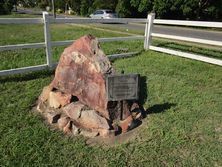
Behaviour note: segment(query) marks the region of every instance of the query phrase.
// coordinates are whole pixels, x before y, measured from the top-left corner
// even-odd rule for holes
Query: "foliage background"
[[[185,0],[187,1],[181,0],[54,0],[56,9],[59,9],[64,12],[70,8],[73,10],[74,14],[78,15],[87,16],[93,12],[97,9],[111,9],[117,12],[120,17],[146,17],[147,13],[154,12],[156,13],[157,18],[172,19],[198,20],[204,20],[213,21],[217,20],[222,21],[222,0]],[[43,9],[47,6],[51,6],[51,0],[0,0],[0,10],[1,8],[0,14],[5,14],[10,12],[13,5],[21,4],[25,7],[39,7]]]

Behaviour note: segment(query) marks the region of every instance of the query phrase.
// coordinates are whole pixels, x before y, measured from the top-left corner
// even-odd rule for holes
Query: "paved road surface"
[[[154,34],[155,33],[159,33],[164,34],[181,36],[197,38],[212,40],[218,41],[222,41],[222,31],[211,30],[207,30],[192,28],[177,27],[171,26],[165,26],[155,25],[153,29]],[[125,29],[134,30],[144,31],[145,27],[144,25],[140,24],[130,24],[126,25],[122,24],[124,25],[117,25]]]
[[[167,26],[155,25],[153,29],[153,32],[156,33],[166,34],[170,35],[183,36],[188,37],[205,39],[209,40],[222,41],[222,31],[197,29],[195,28],[187,28],[181,27]],[[115,27],[131,30],[135,30],[139,31],[144,32],[145,26],[146,25],[140,24],[109,24],[109,26],[113,26],[115,29]],[[26,10],[19,10],[20,13],[25,13],[29,14],[42,15],[42,12],[40,11],[35,11],[24,9]],[[62,18],[67,17],[64,15],[59,15],[56,17]],[[70,16],[68,17],[72,17],[74,16]]]

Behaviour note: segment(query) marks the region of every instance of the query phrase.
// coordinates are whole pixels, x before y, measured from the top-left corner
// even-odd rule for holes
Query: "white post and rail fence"
[[[152,33],[153,28],[153,24],[171,25],[190,26],[207,27],[211,27],[222,28],[222,23],[218,22],[213,22],[191,21],[171,20],[167,20],[155,19],[155,14],[149,14],[146,19],[130,19],[126,18],[110,19],[101,19],[79,18],[56,18],[50,17],[47,12],[43,12],[43,18],[0,18],[0,24],[44,24],[44,34],[45,42],[24,44],[10,45],[0,46],[0,51],[13,50],[19,49],[38,48],[45,48],[46,54],[46,64],[39,65],[13,69],[4,70],[0,71],[0,76],[21,73],[46,69],[50,69],[55,67],[57,63],[53,63],[52,58],[52,47],[59,46],[65,46],[71,44],[74,40],[60,41],[51,41],[50,28],[50,24],[74,23],[76,24],[99,23],[120,23],[131,22],[146,23],[144,36],[139,35],[137,36],[117,37],[109,38],[99,38],[98,40],[101,42],[121,41],[130,40],[144,40],[144,50],[152,50],[166,53],[182,57],[188,58],[205,62],[217,65],[222,66],[222,60],[206,57],[206,56],[183,52],[154,46],[152,46],[152,37],[157,37],[171,39],[175,40],[193,42],[198,43],[218,46],[222,46],[222,42],[193,38],[185,37],[163,34]],[[110,59],[114,58],[118,58],[127,57],[139,52],[128,52],[130,53],[125,53],[109,55]]]

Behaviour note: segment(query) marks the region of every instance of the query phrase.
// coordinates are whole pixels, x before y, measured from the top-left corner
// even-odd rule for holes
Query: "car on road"
[[[90,18],[97,19],[104,19],[102,18],[107,19],[114,18],[118,18],[117,14],[113,11],[112,10],[104,9],[98,9],[100,10],[96,10],[92,15],[91,13]]]

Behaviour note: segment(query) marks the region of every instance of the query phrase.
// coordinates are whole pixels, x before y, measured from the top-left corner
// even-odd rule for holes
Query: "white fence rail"
[[[222,42],[218,41],[217,41],[202,39],[187,37],[177,36],[173,35],[169,35],[156,33],[152,33],[153,38],[154,37],[157,37],[171,39],[183,41],[198,43],[203,44],[213,45],[218,46],[222,46]]]
[[[63,46],[71,44],[74,40],[60,41],[51,41],[50,28],[50,24],[57,23],[59,24],[64,23],[73,23],[77,24],[94,23],[120,23],[137,22],[146,24],[144,36],[130,36],[126,37],[104,38],[99,38],[99,42],[124,41],[140,39],[144,40],[144,50],[152,50],[166,53],[183,57],[201,61],[213,64],[222,66],[222,60],[211,58],[201,55],[197,55],[173,50],[159,47],[152,46],[152,37],[157,37],[177,40],[193,42],[212,45],[218,46],[222,46],[222,42],[193,38],[177,36],[164,34],[152,33],[153,28],[153,24],[172,25],[190,26],[207,27],[211,27],[222,28],[222,23],[218,22],[211,22],[191,21],[171,20],[167,20],[155,19],[155,14],[149,14],[147,19],[128,19],[130,18],[122,19],[100,19],[78,18],[57,18],[57,19],[49,17],[48,12],[43,12],[43,18],[0,18],[0,24],[44,24],[44,32],[45,42],[24,44],[0,46],[0,51],[13,50],[17,49],[40,48],[45,48],[46,52],[46,64],[34,66],[13,69],[5,70],[0,71],[0,76],[5,75],[21,73],[32,71],[36,71],[55,67],[55,63],[52,62],[52,47],[57,46]],[[131,52],[129,53],[125,53],[119,54],[109,55],[109,58],[112,59],[126,57],[139,53],[137,52]]]
[[[139,23],[137,22],[141,23],[145,23],[148,22],[147,19],[141,19],[122,18],[106,19],[99,19],[83,18],[59,18],[55,19],[53,18],[49,18],[49,22],[52,23],[73,23],[77,24],[90,23],[125,23],[132,22],[137,23],[135,22]]]
[[[34,43],[28,44],[24,44],[10,45],[0,46],[0,51],[13,50],[21,49],[34,48],[41,48],[45,47],[45,43],[43,42],[39,43]]]
[[[57,23],[73,23],[77,24],[92,23],[120,23],[135,22],[146,23],[149,21],[146,19],[100,19],[78,18],[57,18],[57,19],[49,17],[48,13],[47,12],[43,12],[43,18],[0,18],[0,24],[43,24],[44,26],[44,32],[45,42],[35,43],[24,44],[10,45],[0,46],[0,51],[15,50],[19,49],[40,48],[45,48],[46,52],[46,64],[34,66],[5,70],[0,71],[0,76],[12,74],[16,74],[21,73],[32,71],[36,71],[55,67],[57,63],[53,63],[52,60],[52,47],[59,46],[65,46],[70,44],[74,42],[76,40],[56,41],[51,41],[50,28],[50,24]],[[121,37],[109,38],[99,38],[98,40],[101,42],[124,41],[142,39],[144,39],[144,36],[138,36],[140,35],[136,36]],[[123,57],[127,57],[137,53],[139,52],[130,52],[128,53],[117,54],[109,55],[107,56],[111,59],[113,59]]]
[[[150,36],[146,36],[145,38],[149,41],[149,46],[143,48],[148,49],[169,54],[178,56],[191,59],[209,63],[212,64],[222,66],[222,60],[213,58],[210,58],[206,56],[183,52],[181,51],[177,51],[170,49],[160,47],[152,46],[150,40],[152,40]],[[170,25],[184,26],[201,27],[221,28],[222,28],[222,23],[220,22],[216,22],[196,21],[190,21],[174,20],[170,20],[154,19],[154,17],[151,17],[151,20],[148,20],[152,23],[153,21],[153,24]],[[196,43],[211,45],[218,46],[222,46],[222,42],[218,41],[209,40],[196,38],[185,37],[181,36],[169,35],[165,34],[153,33],[152,32],[150,33],[152,37],[158,37],[163,38],[189,42]],[[149,25],[152,26],[154,25]]]
[[[43,19],[41,18],[0,18],[0,24],[39,24],[43,23]]]
[[[201,27],[205,27],[218,28],[222,28],[222,23],[220,22],[215,22],[199,21],[190,21],[174,20],[167,20],[159,19],[155,19],[154,22],[154,24],[170,25],[188,26]]]
[[[191,59],[200,61],[212,64],[219,65],[221,66],[222,65],[222,61],[217,59],[206,57],[207,56],[198,55],[190,53],[189,53],[178,51],[173,50],[165,48],[158,47],[154,46],[150,46],[150,49],[155,51],[162,52],[177,56]]]

